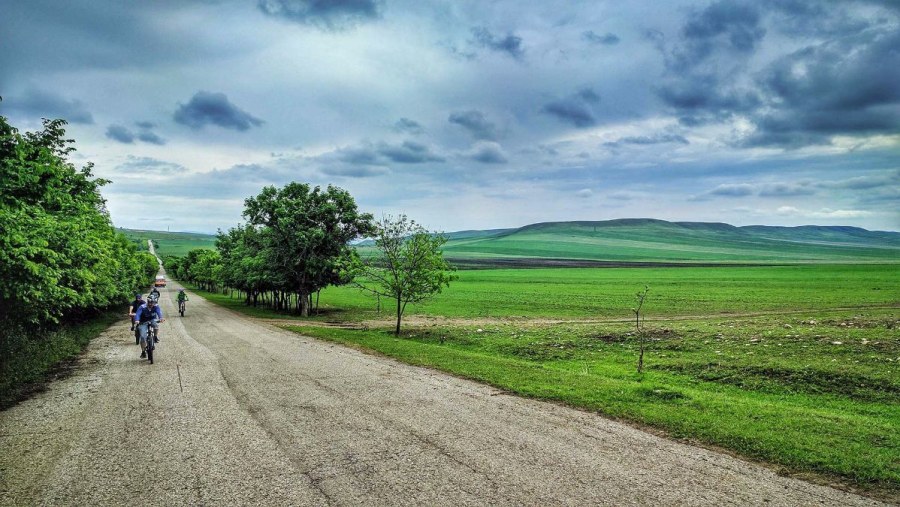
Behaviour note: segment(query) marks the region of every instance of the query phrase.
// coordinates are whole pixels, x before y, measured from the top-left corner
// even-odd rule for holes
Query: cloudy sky
[[[95,162],[95,174],[114,181],[103,190],[116,226],[210,232],[239,223],[244,200],[266,186],[296,181],[347,188],[362,209],[376,215],[404,213],[432,229],[445,231],[514,227],[536,222],[647,217],[678,221],[712,221],[743,225],[851,225],[880,230],[900,230],[900,2],[885,0],[558,1],[554,0],[233,0],[126,2],[115,0],[17,0],[5,2],[0,20],[0,113],[22,130],[38,129],[41,117],[66,118],[77,148],[73,163]]]

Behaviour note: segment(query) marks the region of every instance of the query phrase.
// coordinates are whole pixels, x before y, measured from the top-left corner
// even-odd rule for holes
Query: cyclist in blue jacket
[[[150,325],[156,330],[157,342],[159,334],[159,323],[164,322],[162,311],[155,298],[148,298],[147,303],[140,307],[137,312],[134,319],[140,333],[140,342],[142,350],[140,357],[145,359],[146,355],[147,340],[149,332]]]

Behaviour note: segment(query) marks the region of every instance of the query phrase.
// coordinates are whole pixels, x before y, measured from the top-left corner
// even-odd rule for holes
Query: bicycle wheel
[[[179,304],[179,312],[181,317],[185,316],[184,315],[185,309],[185,305],[183,302]]]

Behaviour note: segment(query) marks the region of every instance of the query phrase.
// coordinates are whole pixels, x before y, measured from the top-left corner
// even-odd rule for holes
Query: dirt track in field
[[[490,387],[297,335],[234,313],[192,295],[184,319],[175,313],[173,288],[163,290],[162,304],[166,317],[154,366],[141,359],[125,321],[110,328],[91,344],[71,377],[52,383],[47,391],[0,413],[0,505],[688,505],[879,505],[876,501],[839,490],[780,476],[769,469],[715,452],[672,441],[591,414],[551,404],[509,396]]]
[[[564,324],[625,324],[634,322],[634,318],[567,318],[501,317],[480,317],[464,318],[442,317],[418,315],[403,316],[402,322],[404,327],[457,326],[479,326],[502,325],[536,326]],[[825,312],[856,311],[891,309],[900,309],[899,305],[874,305],[870,306],[840,307],[811,310],[786,310],[737,313],[725,313],[694,315],[658,316],[642,318],[645,322],[665,322],[723,319],[750,318],[768,316],[781,316],[817,314]],[[387,315],[380,319],[370,319],[358,322],[349,321],[345,322],[313,321],[296,318],[256,318],[255,320],[261,323],[279,326],[294,326],[333,327],[354,329],[373,328],[393,328],[396,322],[395,317]]]

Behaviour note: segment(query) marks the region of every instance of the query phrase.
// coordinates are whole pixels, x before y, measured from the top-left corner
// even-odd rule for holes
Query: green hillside
[[[207,249],[215,249],[215,235],[197,233],[156,231],[125,229],[117,229],[142,248],[146,250],[146,240],[150,239],[154,240],[156,247],[156,253],[161,257],[169,255],[182,256],[192,249],[202,248]]]
[[[619,262],[707,262],[712,263],[753,262],[900,262],[900,233],[867,231],[859,228],[806,226],[802,227],[773,227],[761,226],[737,227],[720,223],[671,222],[649,219],[621,219],[608,221],[540,223],[488,236],[452,239],[443,247],[447,258],[465,262],[483,259],[562,259]]]

